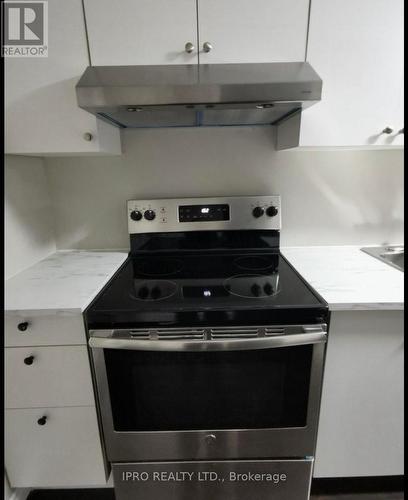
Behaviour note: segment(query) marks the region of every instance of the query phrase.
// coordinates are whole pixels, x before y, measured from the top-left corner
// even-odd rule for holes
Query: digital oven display
[[[197,222],[222,221],[226,221],[230,220],[230,209],[229,205],[225,204],[210,204],[208,205],[189,205],[179,206],[179,222]]]

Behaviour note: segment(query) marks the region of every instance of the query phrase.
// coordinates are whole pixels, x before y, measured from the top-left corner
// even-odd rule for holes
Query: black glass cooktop
[[[206,323],[212,321],[234,323],[270,321],[269,317],[272,313],[277,321],[282,314],[288,314],[295,309],[306,310],[315,313],[324,312],[328,306],[302,279],[284,258],[277,252],[252,254],[244,253],[173,255],[161,255],[130,257],[85,312],[89,327],[107,328],[154,324]]]

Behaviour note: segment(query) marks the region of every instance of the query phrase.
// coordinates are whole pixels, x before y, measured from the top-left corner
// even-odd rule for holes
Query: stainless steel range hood
[[[87,68],[76,86],[78,105],[98,117],[121,128],[192,127],[206,126],[277,125],[277,150],[298,146],[301,111],[321,99],[322,80],[307,62],[282,63],[143,66],[95,66]]]

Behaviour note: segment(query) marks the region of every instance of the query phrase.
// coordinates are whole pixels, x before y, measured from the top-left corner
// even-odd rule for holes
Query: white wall
[[[53,221],[53,211],[50,203],[49,190],[43,160],[39,158],[7,155],[5,159],[5,275],[6,279],[35,263],[55,251],[56,247],[55,243]]]
[[[45,160],[56,217],[56,239],[58,248],[128,248],[128,242],[125,201],[134,198],[269,194],[280,194],[282,198],[282,245],[398,243],[403,240],[403,152],[398,150],[390,151],[274,151],[271,128],[172,129],[127,131],[123,134],[124,155],[116,158],[49,158]]]

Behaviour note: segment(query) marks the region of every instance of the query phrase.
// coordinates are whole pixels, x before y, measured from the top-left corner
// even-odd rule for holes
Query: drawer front
[[[90,365],[86,346],[70,346],[34,347],[10,347],[5,349],[5,408],[23,408],[69,406],[90,406],[95,405],[94,395],[91,377]]]
[[[94,407],[78,407],[72,408],[21,409],[5,410],[5,462],[7,474],[12,487],[62,487],[96,485],[103,486],[106,482],[106,478],[102,451],[98,428],[96,412]],[[37,421],[43,417],[47,417],[44,425],[39,425]]]
[[[307,460],[261,460],[239,461],[162,462],[150,463],[112,463],[116,500],[129,500],[137,498],[145,500],[173,500],[177,498],[188,498],[222,500],[228,499],[241,500],[265,500],[269,499],[278,500],[308,500],[310,489],[313,459]]]
[[[15,311],[6,313],[5,318],[5,347],[52,345],[67,345],[86,344],[86,335],[82,316],[79,312],[57,311],[43,313],[36,311]]]

